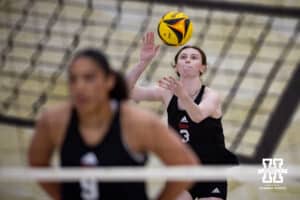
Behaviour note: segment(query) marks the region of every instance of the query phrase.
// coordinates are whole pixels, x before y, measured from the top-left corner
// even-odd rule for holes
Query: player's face
[[[87,111],[91,111],[101,104],[101,103],[105,101],[109,101],[109,93],[112,88],[113,84],[113,79],[112,75],[106,75],[102,69],[92,60],[89,58],[84,57],[80,57],[73,61],[69,69],[69,88],[72,101],[76,108]]]
[[[199,51],[193,48],[187,48],[183,50],[182,51],[178,57],[176,66],[176,70],[180,75],[180,77],[190,77],[199,76],[200,72],[203,73],[206,66],[202,65],[202,57]]]

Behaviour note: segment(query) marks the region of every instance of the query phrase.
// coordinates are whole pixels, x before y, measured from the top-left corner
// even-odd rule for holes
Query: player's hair
[[[72,62],[73,62],[78,59],[83,57],[88,58],[95,62],[98,67],[102,69],[106,76],[111,75],[115,76],[115,83],[114,87],[110,92],[110,98],[113,99],[120,101],[128,99],[128,90],[126,82],[121,74],[111,68],[106,55],[101,51],[97,49],[91,48],[86,48],[88,49],[79,50],[81,51],[77,52],[73,58]]]

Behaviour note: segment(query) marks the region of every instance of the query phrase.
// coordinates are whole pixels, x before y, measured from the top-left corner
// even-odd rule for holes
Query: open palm
[[[140,61],[143,62],[150,62],[154,57],[158,51],[159,47],[158,45],[156,46],[155,47],[154,38],[154,32],[147,32],[144,36],[142,41],[142,45],[140,53]]]
[[[168,90],[174,94],[178,97],[180,97],[184,95],[185,91],[183,88],[182,83],[171,76],[167,76],[169,77],[164,77],[160,80],[158,82],[160,87],[165,89]]]

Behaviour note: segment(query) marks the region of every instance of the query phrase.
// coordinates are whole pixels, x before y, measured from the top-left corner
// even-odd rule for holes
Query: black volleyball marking
[[[176,44],[173,44],[169,43],[166,41],[164,39],[161,35],[159,30],[160,24],[159,25],[157,28],[158,35],[163,42],[164,40],[164,43],[170,46],[176,46]],[[170,36],[170,33],[169,34]],[[164,33],[164,35],[165,35],[165,34]]]
[[[171,19],[165,20],[163,21],[167,24],[173,25],[180,21],[184,19],[185,18],[178,18],[176,19]]]
[[[191,20],[187,19],[185,21],[185,30],[184,37],[185,37],[188,31],[188,27],[190,26],[190,21]]]
[[[178,44],[179,42],[180,44],[183,39],[183,34],[177,30],[169,26],[168,27],[175,33],[178,40]]]

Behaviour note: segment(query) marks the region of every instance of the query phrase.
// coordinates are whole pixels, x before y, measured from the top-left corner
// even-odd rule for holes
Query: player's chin
[[[84,113],[93,111],[97,107],[94,103],[90,102],[83,102],[85,103],[81,102],[80,103],[78,102],[74,102],[74,104],[75,108],[81,112],[83,112]]]
[[[181,78],[194,78],[199,76],[199,73],[198,72],[190,71],[186,71],[188,72],[184,72],[181,74],[180,75]]]

